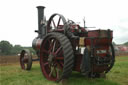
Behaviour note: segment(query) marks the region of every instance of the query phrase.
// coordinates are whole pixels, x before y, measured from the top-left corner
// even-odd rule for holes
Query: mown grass
[[[45,79],[40,70],[40,67],[38,63],[34,63],[32,68],[31,71],[27,71],[21,70],[20,66],[16,64],[17,65],[12,65],[0,66],[0,85],[61,85],[61,83],[57,83],[55,82],[49,81],[46,79]],[[101,79],[89,79],[82,76],[79,73],[73,72],[71,76],[66,83],[66,84],[71,85],[128,85],[128,57],[117,57],[116,60],[116,62],[112,70],[107,74],[107,78],[105,79],[99,78]]]
[[[112,70],[110,70],[112,71],[108,73],[107,76],[109,80],[115,81],[119,83],[121,84],[119,85],[128,85],[128,56],[122,57],[124,56],[120,57],[117,57],[116,60],[115,64]]]

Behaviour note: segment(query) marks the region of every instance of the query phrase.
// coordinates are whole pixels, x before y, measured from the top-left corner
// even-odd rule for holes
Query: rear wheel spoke
[[[59,47],[56,51],[55,54],[57,54],[62,48],[63,47]]]
[[[60,76],[59,71],[59,69],[57,69],[57,71],[56,76],[58,80],[60,78],[59,74]]]
[[[56,60],[63,60],[65,58],[63,57],[56,57]]]
[[[55,71],[56,71],[55,67],[51,67],[51,70],[49,74],[49,77],[54,76]]]
[[[54,41],[55,40],[51,40],[49,50],[48,52],[51,53],[53,49]]]
[[[56,45],[56,41],[54,41],[52,52],[53,53],[54,53]]]
[[[53,70],[51,70],[49,74],[49,76],[50,78],[53,72]]]
[[[45,65],[43,66],[46,66],[50,64],[47,62],[43,64]]]

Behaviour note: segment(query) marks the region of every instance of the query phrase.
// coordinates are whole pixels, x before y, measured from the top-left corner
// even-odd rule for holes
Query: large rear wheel
[[[52,32],[54,33],[49,33],[44,39],[41,46],[40,53],[40,62],[41,70],[46,78],[49,80],[54,81],[60,81],[62,79],[68,78],[72,71],[73,66],[74,62],[74,55],[72,47],[70,42],[68,38],[64,35],[60,33],[56,33]]]

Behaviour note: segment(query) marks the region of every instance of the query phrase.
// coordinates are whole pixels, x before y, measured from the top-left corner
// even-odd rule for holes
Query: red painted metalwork
[[[76,56],[75,61],[74,69],[72,70],[80,72],[81,70],[80,71],[80,66],[82,58],[83,55],[81,54],[76,54],[75,58]]]
[[[36,47],[39,51],[41,46],[42,40],[43,39],[38,39],[36,43]]]
[[[60,43],[57,39],[53,38],[51,37],[53,36],[48,36],[50,37],[47,37],[46,41],[45,39],[41,47],[41,51],[40,62],[41,69],[44,75],[48,80],[55,81],[59,79],[60,75],[58,71],[61,70],[62,72],[63,66],[63,58],[64,60],[63,56],[63,53],[61,49],[63,48],[60,47]],[[52,58],[49,57],[53,56],[52,57]]]
[[[86,39],[85,40],[85,45],[91,45],[91,39],[90,38],[93,38],[93,44],[95,45],[99,45],[97,44],[101,45],[105,45],[112,42],[113,34],[112,30],[111,32],[110,30],[110,36],[109,34],[110,38],[109,40],[107,32],[109,31],[105,30],[91,30],[93,31],[88,31],[88,38]],[[101,35],[101,33],[102,33],[102,34]]]
[[[72,72],[72,70],[82,73],[82,65],[84,65],[85,71],[84,73],[88,72],[90,73],[85,75],[88,76],[94,73],[98,74],[103,73],[107,73],[113,67],[115,59],[114,49],[112,45],[113,33],[113,31],[108,29],[109,30],[100,30],[102,29],[96,30],[90,30],[88,31],[85,26],[83,27],[80,26],[73,21],[71,20],[66,21],[66,20],[63,15],[59,14],[54,14],[50,17],[48,21],[47,21],[43,15],[45,7],[41,6],[38,7],[38,23],[39,27],[37,31],[38,35],[33,41],[33,47],[35,50],[40,60],[40,64],[41,70],[46,78],[49,80],[53,81],[60,80],[66,78],[68,78],[70,73]],[[29,61],[23,57],[23,61],[22,59],[19,60],[25,63]],[[21,63],[22,70],[23,69],[25,68],[24,64]],[[82,52],[81,50],[83,47],[84,51]],[[89,69],[88,71],[85,69]]]

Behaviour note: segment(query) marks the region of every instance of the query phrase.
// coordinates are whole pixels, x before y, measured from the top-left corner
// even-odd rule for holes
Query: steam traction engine
[[[38,35],[33,41],[32,45],[36,52],[38,57],[37,59],[32,59],[32,57],[30,51],[26,50],[22,50],[20,57],[20,62],[21,68],[26,70],[30,70],[32,65],[32,61],[36,61],[39,60],[40,62],[41,71],[48,80],[55,81],[59,81],[63,79],[68,78],[72,72],[73,71],[81,72],[82,75],[90,77],[100,77],[102,73],[103,74],[105,75],[113,67],[115,59],[115,55],[114,50],[112,43],[113,33],[110,29],[106,30],[91,30],[87,31],[86,28],[88,27],[82,27],[75,23],[74,21],[70,20],[66,21],[66,20],[63,15],[59,14],[54,14],[50,17],[48,21],[46,21],[46,19],[44,15],[44,8],[46,7],[40,6],[37,7],[38,11],[38,30],[34,31],[38,33]]]

